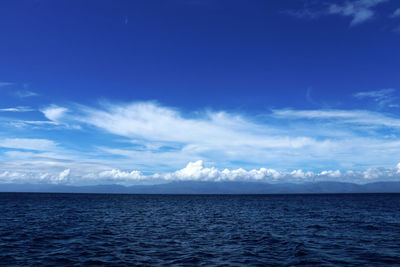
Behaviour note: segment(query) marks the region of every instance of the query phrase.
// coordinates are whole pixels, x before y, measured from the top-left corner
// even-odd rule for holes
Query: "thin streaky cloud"
[[[328,10],[329,14],[334,14],[341,15],[347,17],[351,17],[352,19],[350,25],[353,26],[360,24],[369,20],[373,18],[375,14],[373,8],[377,5],[389,1],[387,0],[357,0],[359,1],[347,2],[343,5],[331,4]]]
[[[340,120],[339,124],[340,123],[350,123],[357,124],[372,125],[384,127],[400,128],[400,119],[376,112],[363,110],[339,110],[335,109],[327,110],[305,110],[283,109],[280,110],[273,110],[273,115],[277,117],[283,118],[294,119],[323,119]]]
[[[0,112],[28,112],[33,111],[35,110],[29,107],[13,107],[11,108],[0,108]]]
[[[357,92],[359,93],[354,94],[354,97],[361,99],[369,98],[376,102],[380,107],[386,107],[384,106],[393,107],[398,107],[398,104],[394,104],[397,99],[397,97],[393,95],[396,91],[396,90],[392,88],[387,88],[389,89],[384,89],[373,91]]]
[[[11,86],[15,84],[11,82],[10,82],[0,82],[0,88],[2,87]]]
[[[102,109],[84,108],[80,112],[84,114],[68,118],[87,125],[94,126],[107,132],[133,139],[138,138],[158,142],[162,141],[167,142],[176,142],[184,144],[191,144],[193,143],[216,147],[233,146],[261,146],[266,148],[275,147],[301,147],[317,141],[311,139],[313,138],[299,137],[275,136],[268,134],[269,128],[264,125],[258,124],[250,121],[241,116],[220,112],[210,112],[198,118],[186,118],[179,112],[173,109],[147,102],[139,102],[126,105],[110,105],[106,106]]]
[[[19,149],[30,150],[42,151],[53,150],[56,148],[56,144],[54,141],[46,139],[41,139],[21,138],[6,138],[2,140],[0,140],[0,147],[7,148]]]
[[[238,179],[259,179],[272,182],[277,177],[283,181],[294,181],[318,177],[326,179],[347,179],[357,182],[363,176],[359,173],[356,177],[343,175],[348,169],[356,171],[358,166],[385,166],[392,165],[399,155],[400,143],[397,137],[386,138],[380,134],[369,134],[362,128],[355,130],[360,124],[377,127],[386,132],[400,127],[400,120],[387,114],[363,110],[292,110],[288,109],[274,110],[260,121],[246,114],[236,114],[225,111],[209,111],[186,114],[176,109],[149,102],[135,102],[126,104],[107,104],[94,107],[75,105],[64,107],[52,105],[42,111],[52,124],[59,125],[74,123],[82,127],[79,131],[71,128],[76,134],[85,135],[107,134],[107,139],[99,143],[88,144],[88,154],[75,150],[62,149],[61,145],[50,139],[10,138],[1,140],[0,145],[3,149],[4,161],[17,163],[20,159],[25,159],[33,164],[40,159],[48,159],[48,165],[35,169],[22,164],[18,171],[8,168],[3,168],[4,172],[17,173],[41,182],[40,177],[53,177],[52,182],[85,183],[89,181],[117,181],[123,183],[131,181],[146,181],[154,179],[173,180],[201,179],[218,181],[234,177]],[[89,161],[99,166],[89,171],[77,163]],[[215,164],[222,169],[204,167],[203,162]],[[116,146],[112,139],[124,139],[125,144]],[[56,159],[66,159],[69,163],[54,163]],[[368,171],[368,177],[376,176],[376,171]],[[142,175],[138,172],[153,173],[157,174]],[[295,132],[289,126],[294,122]],[[322,168],[314,168],[319,163]],[[251,171],[243,171],[246,166]],[[181,170],[188,162],[192,163]],[[164,149],[173,145],[173,149]]]
[[[57,123],[52,121],[30,121],[27,120],[23,121],[19,121],[22,123],[33,125],[57,125]]]
[[[20,91],[16,91],[15,94],[17,97],[22,98],[26,98],[35,96],[39,95],[37,93],[32,91],[26,90],[22,90]]]
[[[38,121],[20,120],[10,120],[6,123],[12,127],[19,128],[37,127],[41,127],[45,129],[48,129],[47,126],[58,126],[59,124],[55,122],[51,121]]]
[[[318,160],[331,160],[340,155],[338,162],[353,165],[361,161],[370,165],[373,157],[360,159],[350,157],[359,150],[367,151],[373,144],[376,151],[387,150],[386,143],[394,140],[383,140],[379,133],[372,133],[380,130],[391,131],[400,127],[400,120],[383,113],[361,110],[274,110],[263,119],[258,120],[245,114],[234,114],[227,112],[200,112],[187,116],[178,110],[150,102],[135,102],[128,104],[106,104],[99,107],[75,106],[68,107],[68,112],[59,117],[57,123],[62,124],[77,124],[85,131],[89,130],[125,139],[126,145],[118,148],[110,144],[99,144],[104,154],[121,158],[127,162],[149,167],[148,170],[167,167],[172,168],[189,160],[202,159],[216,161],[223,166],[237,162],[245,162],[256,166],[268,162],[275,166],[299,166],[303,163]],[[397,153],[399,146],[392,146],[393,153]],[[386,151],[385,156],[389,157],[392,152]],[[291,124],[297,124],[294,132]],[[323,122],[324,127],[315,127]],[[387,158],[379,157],[383,163]],[[355,127],[347,127],[349,123]],[[344,154],[349,155],[345,160]]]
[[[387,0],[358,0],[356,1],[348,1],[342,4],[330,3],[322,5],[319,7],[306,7],[302,9],[294,10],[287,10],[281,13],[291,16],[302,19],[315,19],[323,16],[334,15],[338,15],[351,18],[350,26],[355,26],[361,24],[374,18],[376,12],[374,9],[377,5],[389,1]],[[394,13],[397,14],[397,9]]]
[[[303,19],[316,19],[324,15],[326,13],[324,12],[315,10],[312,8],[302,8],[304,9],[294,10],[285,10],[280,13],[291,16],[296,18]]]

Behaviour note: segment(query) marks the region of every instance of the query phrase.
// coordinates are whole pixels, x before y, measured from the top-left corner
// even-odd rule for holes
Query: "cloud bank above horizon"
[[[254,182],[281,183],[297,183],[327,181],[346,182],[357,183],[361,184],[380,181],[400,181],[400,162],[393,168],[369,168],[363,171],[355,171],[349,170],[343,173],[339,170],[325,170],[320,172],[304,171],[300,169],[289,171],[278,171],[274,169],[259,168],[259,169],[246,170],[242,168],[234,169],[225,169],[221,170],[214,167],[206,167],[201,159],[195,162],[189,162],[186,167],[173,172],[149,174],[144,174],[140,171],[136,170],[128,171],[122,171],[118,169],[110,169],[94,164],[86,164],[58,162],[35,162],[35,164],[27,162],[21,163],[17,166],[11,164],[8,166],[10,170],[3,170],[0,174],[0,182],[5,183],[28,184],[54,184],[77,185],[114,184],[128,185],[165,183],[175,181],[196,181],[221,182],[226,181],[235,182],[239,181]],[[61,169],[67,167],[67,169]]]
[[[53,103],[42,107],[25,107],[22,113],[18,107],[4,107],[1,119],[3,133],[0,137],[0,183],[64,183],[73,184],[120,183],[124,184],[141,183],[153,183],[180,180],[223,181],[240,181],[293,182],[331,180],[363,183],[376,180],[399,180],[400,142],[398,135],[400,119],[389,110],[398,108],[394,103],[394,89],[378,91],[360,92],[353,97],[361,101],[371,97],[377,106],[377,110],[345,109],[313,109],[305,110],[289,108],[267,110],[262,114],[247,114],[242,112],[218,111],[207,109],[186,112],[154,102],[141,102],[119,103],[102,101],[92,106],[75,103],[62,105]]]

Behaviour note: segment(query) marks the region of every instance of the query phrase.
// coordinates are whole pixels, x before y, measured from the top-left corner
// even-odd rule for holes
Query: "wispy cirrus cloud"
[[[193,118],[183,116],[179,111],[149,102],[138,102],[133,104],[123,105],[105,105],[103,109],[98,109],[85,107],[81,110],[82,114],[74,119],[86,124],[94,126],[111,133],[133,139],[142,138],[140,139],[160,142],[195,143],[217,147],[220,146],[242,146],[240,145],[250,146],[255,145],[267,148],[272,147],[301,147],[316,142],[310,138],[298,137],[292,138],[288,136],[273,135],[273,129],[265,125],[256,123],[239,115],[230,114],[225,112],[216,112],[206,111]]]
[[[155,168],[160,169],[169,169],[178,167],[186,162],[201,159],[224,166],[237,166],[239,161],[244,166],[258,166],[266,164],[280,168],[287,168],[291,166],[305,166],[331,164],[338,166],[354,166],[358,164],[369,165],[378,160],[381,164],[388,161],[396,152],[400,152],[394,130],[400,128],[400,119],[383,113],[364,110],[299,110],[287,109],[275,110],[257,119],[249,115],[214,111],[200,111],[189,114],[185,114],[176,109],[163,106],[153,102],[136,102],[127,104],[103,104],[98,107],[77,106],[68,108],[69,112],[59,118],[59,123],[77,123],[83,128],[87,128],[123,138],[126,146],[116,146],[104,143],[96,147],[110,155],[119,156],[129,162],[134,162],[150,171]],[[354,157],[354,153],[362,153],[373,148],[378,153],[384,153],[384,157],[375,158],[372,154],[366,158]],[[382,131],[388,136],[395,136],[383,138]]]
[[[0,112],[28,112],[33,111],[35,110],[29,107],[19,106],[18,107],[2,108],[0,108]]]
[[[307,110],[287,109],[276,109],[261,115],[208,110],[198,110],[189,113],[153,102],[104,103],[94,106],[86,106],[74,104],[69,106],[51,105],[40,110],[49,121],[39,121],[36,126],[41,133],[55,131],[51,135],[58,138],[60,131],[68,131],[78,142],[71,147],[59,140],[55,142],[48,138],[39,139],[21,138],[2,139],[0,143],[0,152],[6,162],[20,162],[19,173],[38,181],[56,181],[72,183],[80,183],[119,182],[123,183],[197,179],[202,180],[210,180],[249,179],[267,181],[304,181],[308,179],[345,179],[362,182],[365,178],[362,172],[370,169],[366,177],[374,177],[378,166],[386,168],[400,162],[400,140],[396,133],[400,126],[400,120],[397,115],[365,110],[316,109]],[[48,162],[41,167],[34,168],[26,162],[40,166],[41,162]],[[11,168],[3,168],[3,172],[13,173]],[[79,125],[75,128],[68,128],[63,125]],[[59,174],[66,170],[70,170],[64,176]],[[349,169],[357,175],[348,173]],[[43,180],[39,177],[48,177]]]
[[[35,96],[39,95],[37,93],[32,91],[26,90],[19,90],[14,92],[15,96],[19,97],[20,98],[26,98]]]
[[[295,10],[293,9],[289,10],[285,10],[281,12],[283,14],[294,17],[300,19],[316,19],[326,14],[326,11],[324,10],[319,10],[314,8],[306,7],[304,8]]]
[[[395,95],[396,90],[392,88],[387,88],[389,89],[384,89],[373,91],[359,92],[353,95],[357,98],[359,99],[363,99],[367,98],[371,99],[375,102],[381,107],[399,107],[399,105],[395,103],[398,98]]]
[[[324,3],[320,5],[307,6],[303,8],[293,10],[288,10],[282,13],[298,18],[303,19],[315,19],[323,16],[336,15],[347,17],[351,18],[350,26],[355,26],[361,24],[370,20],[374,18],[376,14],[376,6],[383,3],[390,1],[388,0],[357,0],[353,1],[346,1],[340,4],[336,3]]]
[[[2,87],[6,87],[14,85],[14,83],[10,82],[6,82],[2,81],[1,83],[0,81],[0,89]]]
[[[21,138],[6,138],[1,140],[0,141],[0,147],[18,149],[42,151],[54,150],[55,149],[57,145],[52,140],[44,139]]]
[[[32,97],[40,95],[39,94],[31,90],[28,90],[29,86],[29,84],[25,83],[7,82],[0,82],[0,88],[4,88],[5,90],[9,91],[9,94],[15,97],[20,98],[27,98]]]
[[[383,3],[389,0],[359,0],[355,1],[350,1],[343,4],[344,5],[333,4],[329,5],[328,14],[339,15],[352,18],[350,25],[353,26],[360,24],[369,20],[373,18],[375,14],[375,12],[373,8],[379,4]]]
[[[358,124],[373,126],[383,127],[400,128],[400,119],[380,113],[372,111],[362,110],[337,110],[333,109],[321,110],[302,110],[284,109],[279,110],[273,110],[273,115],[281,118],[296,119],[308,119],[331,120],[338,120],[337,123]]]

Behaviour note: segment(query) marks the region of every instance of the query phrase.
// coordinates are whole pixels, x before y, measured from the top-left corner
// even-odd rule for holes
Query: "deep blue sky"
[[[333,16],[328,16],[317,19],[300,19],[286,15],[285,11],[303,8],[303,1],[172,1],[2,1],[0,12],[0,30],[2,38],[0,45],[1,70],[0,80],[28,83],[52,100],[93,102],[101,97],[117,100],[142,100],[155,99],[165,104],[189,108],[197,108],[207,106],[218,108],[256,110],[280,106],[308,107],[310,103],[304,101],[307,88],[311,88],[315,98],[334,103],[343,101],[350,93],[399,86],[400,54],[400,34],[394,34],[391,28],[400,22],[382,18],[386,14],[378,14],[375,18],[356,27],[349,28],[350,19]],[[396,0],[376,6],[389,14],[396,8]]]
[[[52,155],[35,155],[41,152],[55,152],[50,149],[28,149],[10,144],[21,139],[47,140],[72,154],[87,152],[95,155],[86,155],[85,159],[109,157],[96,154],[98,148],[126,148],[130,151],[137,151],[137,146],[144,147],[143,152],[154,151],[154,146],[161,152],[172,150],[181,152],[195,143],[185,137],[179,138],[161,133],[156,129],[161,122],[152,119],[160,107],[161,113],[178,112],[170,116],[179,121],[189,119],[211,121],[223,130],[229,128],[231,132],[210,137],[208,133],[217,131],[211,125],[198,127],[209,129],[197,138],[203,139],[214,138],[209,147],[199,143],[200,151],[176,155],[176,164],[161,163],[151,157],[141,165],[135,160],[142,155],[129,155],[131,163],[119,166],[111,162],[101,162],[111,168],[156,172],[183,167],[182,163],[201,159],[220,168],[252,168],[267,167],[285,170],[302,168],[320,171],[328,168],[343,169],[394,166],[400,159],[392,157],[399,151],[392,143],[397,142],[399,109],[397,105],[400,85],[400,2],[392,0],[304,1],[245,1],[172,0],[166,1],[14,1],[3,0],[0,4],[0,104],[2,124],[0,137],[9,141],[3,141],[3,160],[9,160],[10,151],[27,152],[33,158],[42,157],[53,160]],[[359,162],[353,149],[337,152],[336,148],[314,154],[299,161],[294,160],[301,151],[293,151],[285,147],[270,152],[279,154],[276,159],[248,160],[243,148],[250,149],[254,144],[243,140],[266,134],[281,138],[309,138],[317,142],[363,140],[369,137],[380,144],[388,138],[392,145],[379,148],[379,152],[390,151],[380,163]],[[128,109],[120,112],[135,119],[138,112],[146,118],[147,126],[132,124],[131,130],[114,130],[89,120],[87,110],[99,114],[103,111],[115,116],[117,108]],[[226,134],[244,146],[226,156],[231,149],[217,140]],[[249,124],[245,134],[236,137],[234,133],[246,131],[236,125],[235,116],[243,117]],[[214,115],[223,112],[230,118],[222,123],[213,121],[213,115],[204,115],[211,110]],[[329,111],[331,115],[317,116],[298,112],[305,110],[310,112]],[[172,125],[171,132],[182,130],[167,118],[164,126]],[[128,106],[147,105],[144,111],[131,111]],[[51,115],[43,111],[60,108],[58,115]],[[343,163],[341,157],[354,159],[351,164]],[[382,125],[375,123],[387,119],[392,123]],[[329,136],[334,129],[343,131],[337,135]],[[321,160],[319,155],[337,153]],[[33,125],[28,121],[47,121],[48,125],[39,122]],[[349,124],[337,126],[344,118]],[[128,140],[133,146],[120,145]],[[8,110],[17,107],[21,112]],[[344,116],[339,111],[352,113]],[[111,122],[122,118],[112,117]],[[293,113],[281,113],[288,110]]]

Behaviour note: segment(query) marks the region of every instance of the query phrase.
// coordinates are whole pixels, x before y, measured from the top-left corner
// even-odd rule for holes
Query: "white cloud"
[[[307,151],[307,155],[320,154],[336,144],[327,138],[315,138],[309,135],[309,128],[305,135],[275,126],[271,127],[268,123],[252,120],[245,116],[231,113],[210,111],[193,113],[184,115],[178,110],[146,102],[141,102],[124,105],[108,105],[97,108],[81,107],[77,110],[71,110],[65,120],[71,123],[80,123],[82,127],[93,126],[106,132],[126,138],[127,143],[136,143],[136,146],[115,147],[107,145],[101,146],[102,150],[110,154],[122,156],[141,166],[145,165],[158,169],[167,166],[171,169],[176,167],[185,162],[200,159],[218,161],[220,166],[232,167],[231,161],[238,161],[260,165],[266,162],[275,163],[281,167],[283,163],[289,166],[295,162],[303,161],[304,157],[299,155]],[[138,142],[144,145],[138,148]],[[165,149],[165,147],[173,147],[173,149]]]
[[[290,109],[274,110],[270,113],[259,116],[213,111],[199,111],[191,113],[183,113],[176,109],[149,102],[138,102],[127,104],[107,104],[95,108],[75,105],[68,107],[50,106],[42,111],[52,124],[58,124],[57,130],[69,130],[65,124],[77,124],[85,130],[77,133],[80,141],[85,140],[83,151],[68,150],[50,140],[26,138],[12,138],[0,139],[3,159],[15,163],[14,168],[0,169],[0,173],[20,173],[25,180],[31,179],[44,182],[61,180],[67,183],[93,183],[100,181],[122,183],[132,183],[152,180],[196,180],[213,181],[228,180],[289,181],[304,181],[323,179],[357,181],[366,177],[375,177],[372,171],[366,174],[357,171],[360,166],[382,166],[387,168],[399,160],[400,150],[400,142],[397,132],[400,125],[400,120],[393,115],[363,110],[296,110]],[[46,159],[56,165],[39,165],[41,169],[24,168],[27,162],[37,162]],[[89,140],[92,134],[99,136],[99,131],[104,132],[108,138],[101,138],[101,142]],[[216,167],[205,167],[203,162],[211,163]],[[355,173],[347,173],[348,169],[355,169]],[[68,168],[68,175],[60,176]],[[181,169],[187,162],[191,162],[185,168]],[[18,168],[20,160],[25,162]],[[90,163],[88,168],[83,162]],[[64,160],[60,164],[56,160]],[[44,124],[39,121],[37,125]]]
[[[122,171],[115,169],[105,171],[95,174],[88,175],[92,179],[105,178],[118,179],[122,181],[145,180],[183,181],[212,181],[216,182],[223,181],[260,181],[273,183],[286,182],[327,181],[328,180],[354,182],[360,182],[358,183],[369,182],[374,179],[393,180],[400,180],[400,176],[395,174],[400,172],[398,171],[399,167],[392,169],[378,168],[370,168],[364,171],[348,171],[344,174],[339,170],[327,170],[316,173],[311,171],[295,170],[287,172],[264,168],[248,170],[242,168],[234,169],[226,169],[220,170],[214,167],[205,167],[202,160],[190,162],[182,169],[173,172],[148,175],[144,175],[138,171]]]
[[[164,177],[169,180],[215,180],[219,175],[220,177],[220,172],[215,168],[204,168],[203,166],[203,162],[201,160],[194,162],[190,162],[186,167],[173,173],[169,174],[168,174]]]
[[[38,94],[32,91],[27,90],[24,90],[20,91],[16,91],[15,94],[17,97],[24,98],[31,97],[39,95]]]
[[[376,10],[374,10],[377,5],[389,1],[387,0],[354,0],[352,1],[345,1],[343,4],[331,3],[326,7],[326,3],[318,5],[318,2],[315,2],[311,5],[305,5],[304,8],[295,10],[287,10],[281,13],[291,16],[302,19],[314,19],[318,18],[322,16],[331,15],[339,15],[352,18],[350,26],[354,26],[365,22],[372,19],[376,15]],[[398,14],[397,9],[391,17],[399,16],[396,14]]]
[[[0,112],[28,112],[33,111],[33,109],[28,107],[14,107],[12,108],[0,108]]]
[[[47,161],[21,162],[16,168],[15,164],[4,164],[0,169],[0,183],[49,183],[62,184],[83,185],[105,183],[113,183],[129,185],[133,183],[151,182],[190,181],[212,181],[216,182],[225,181],[258,181],[272,183],[281,183],[292,182],[296,183],[316,181],[336,181],[362,183],[377,181],[400,181],[400,163],[394,168],[369,168],[364,171],[348,171],[343,173],[338,170],[328,170],[317,173],[309,171],[295,170],[287,172],[264,168],[247,170],[241,168],[235,169],[225,169],[221,170],[214,167],[205,167],[203,161],[199,160],[200,161],[190,162],[182,169],[172,172],[145,175],[139,171],[135,170],[129,171],[122,171],[118,169],[111,169],[105,166],[81,163]]]
[[[66,180],[70,174],[70,169],[67,169],[63,170],[63,171],[59,173],[58,178],[58,182],[62,182]],[[46,175],[45,177],[47,177]]]
[[[7,139],[0,140],[0,147],[16,149],[32,150],[41,151],[52,150],[56,149],[56,145],[52,140],[42,139],[20,138],[5,138]]]
[[[277,117],[283,118],[296,119],[325,119],[336,120],[340,119],[344,123],[360,124],[377,126],[388,127],[392,127],[396,128],[400,127],[400,119],[388,116],[381,113],[363,110],[303,110],[283,109],[281,110],[273,110],[273,115]]]
[[[375,14],[373,7],[379,4],[388,1],[386,0],[356,0],[358,1],[347,2],[343,5],[331,4],[328,9],[329,14],[335,14],[345,16],[352,17],[351,26],[359,24],[372,19]]]
[[[20,126],[25,125],[57,125],[57,123],[53,121],[33,121],[23,120],[21,121],[15,121],[16,124],[20,123],[22,125]]]
[[[385,89],[374,91],[361,92],[354,94],[355,97],[361,99],[366,98],[370,98],[374,101],[381,107],[386,107],[384,106],[393,107],[398,107],[399,105],[392,103],[397,100],[397,97],[393,96],[396,90],[391,88],[387,88],[389,89]]]
[[[59,124],[77,124],[87,131],[101,131],[115,136],[126,145],[120,143],[116,146],[108,142],[99,145],[96,157],[106,155],[111,158],[107,162],[114,165],[114,169],[127,169],[137,167],[146,172],[168,171],[175,169],[189,161],[202,160],[215,162],[218,166],[231,168],[244,167],[258,167],[266,164],[275,168],[307,168],[315,164],[327,168],[338,168],[374,164],[390,165],[400,152],[398,139],[394,131],[400,127],[400,120],[387,114],[362,110],[295,110],[289,109],[275,110],[263,116],[247,116],[227,112],[209,111],[200,111],[192,113],[183,113],[178,110],[150,102],[137,102],[128,104],[107,104],[96,108],[76,105],[56,117]],[[392,131],[393,137],[384,137],[378,131]]]
[[[98,177],[101,178],[108,178],[126,180],[141,180],[147,178],[140,173],[142,172],[134,170],[129,172],[122,171],[118,169],[113,169],[111,170],[103,171],[98,174]]]
[[[43,154],[35,158],[33,153],[31,153],[32,157],[21,155],[15,159],[11,160],[4,160],[0,157],[0,183],[47,183],[56,184],[60,183],[64,184],[83,185],[87,184],[92,181],[84,177],[86,174],[95,172],[98,173],[111,168],[97,164],[92,163],[68,160],[59,160],[52,157],[47,157]],[[98,179],[94,184],[100,181],[99,176]]]
[[[173,109],[160,106],[153,103],[135,103],[123,106],[108,105],[105,110],[89,108],[85,108],[82,115],[78,115],[74,119],[86,124],[98,127],[108,132],[133,139],[149,140],[155,142],[172,142],[196,146],[203,148],[212,148],[246,146],[250,147],[267,148],[285,147],[298,148],[319,143],[311,138],[299,136],[295,137],[276,135],[268,126],[252,122],[238,115],[234,115],[223,112],[207,112],[199,116],[189,118],[185,118],[181,113]]]
[[[324,171],[320,172],[319,176],[320,174],[320,176],[324,176],[335,177],[336,178],[341,176],[342,175],[340,171],[341,170],[334,170],[336,171],[329,170],[328,171]]]
[[[367,170],[363,171],[363,176],[364,178],[369,180],[374,179],[376,179],[380,177],[385,177],[385,178],[389,177],[393,175],[393,172],[391,171],[389,171],[383,168],[368,168]]]
[[[54,122],[58,122],[65,114],[69,110],[66,108],[53,105],[46,108],[41,110],[41,111],[47,119],[48,119]]]
[[[316,175],[312,172],[311,171],[303,172],[303,170],[299,169],[300,170],[295,170],[291,172],[290,171],[290,175],[294,178],[310,178],[315,176]]]

